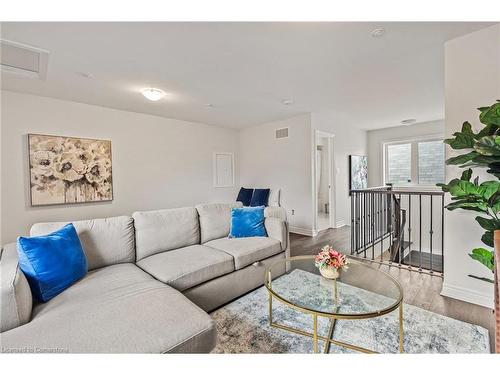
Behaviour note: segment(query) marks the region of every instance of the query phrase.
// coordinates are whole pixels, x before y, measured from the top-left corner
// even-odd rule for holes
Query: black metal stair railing
[[[356,190],[351,190],[351,255],[384,264],[407,268],[411,270],[439,275],[443,275],[444,221],[444,193],[439,191],[416,190],[405,188],[395,190],[390,186],[380,187]]]

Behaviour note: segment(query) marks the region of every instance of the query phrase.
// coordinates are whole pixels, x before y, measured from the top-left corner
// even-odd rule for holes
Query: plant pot
[[[320,268],[320,272],[322,276],[328,279],[336,279],[340,276],[339,271],[338,269],[331,267],[323,267],[325,268]]]

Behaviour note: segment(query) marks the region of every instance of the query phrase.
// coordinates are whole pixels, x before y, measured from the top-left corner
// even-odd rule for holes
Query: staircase
[[[443,275],[443,239],[444,217],[444,193],[432,190],[399,189],[395,190],[390,186],[357,190],[351,190],[351,255],[357,257],[370,260],[375,262],[403,267],[417,271]]]

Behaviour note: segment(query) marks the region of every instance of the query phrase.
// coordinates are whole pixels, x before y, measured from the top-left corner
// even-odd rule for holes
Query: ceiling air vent
[[[276,129],[275,134],[275,139],[281,139],[288,138],[289,136],[289,128],[282,128],[280,129]]]
[[[47,65],[49,53],[48,51],[31,46],[6,40],[0,40],[0,71],[20,75],[27,77],[45,80],[47,73]]]

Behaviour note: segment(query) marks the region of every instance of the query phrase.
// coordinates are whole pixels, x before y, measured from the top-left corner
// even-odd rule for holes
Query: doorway
[[[334,221],[333,192],[334,175],[333,150],[333,135],[326,132],[316,131],[315,138],[315,199],[316,233],[327,229],[335,227]]]

